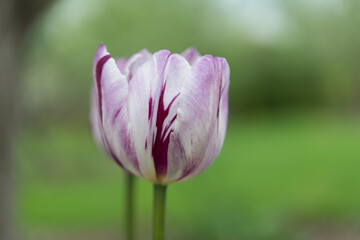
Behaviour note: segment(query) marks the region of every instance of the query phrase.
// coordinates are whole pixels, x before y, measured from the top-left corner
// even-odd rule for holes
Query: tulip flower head
[[[129,58],[116,60],[110,56],[105,46],[101,44],[96,54],[93,65],[94,83],[91,118],[93,134],[99,145],[123,168],[132,174],[145,179],[155,184],[167,185],[173,182],[187,180],[203,172],[215,159],[219,153],[223,144],[227,125],[229,76],[229,67],[227,62],[224,58],[214,57],[210,55],[200,56],[194,48],[190,48],[181,54],[172,54],[167,50],[161,50],[153,54],[143,50]]]

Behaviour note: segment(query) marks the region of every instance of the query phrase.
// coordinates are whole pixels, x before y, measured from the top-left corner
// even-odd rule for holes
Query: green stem
[[[153,223],[153,232],[154,236],[153,240],[164,240],[164,226],[165,208],[166,188],[166,186],[155,184],[154,187],[154,202]]]
[[[134,182],[135,178],[132,174],[126,173],[126,195],[125,216],[126,232],[127,240],[133,240],[134,238],[134,227],[133,229],[134,223],[133,225],[134,219]]]

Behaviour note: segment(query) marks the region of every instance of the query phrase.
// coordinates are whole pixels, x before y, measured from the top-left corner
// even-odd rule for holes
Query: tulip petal
[[[181,54],[187,61],[188,61],[191,66],[193,66],[198,59],[200,59],[201,56],[200,55],[195,48],[191,47],[187,49]]]
[[[224,58],[220,58],[216,57],[214,59],[216,67],[216,72],[217,74],[216,81],[218,85],[219,94],[216,96],[220,98],[217,100],[216,115],[216,126],[213,130],[213,137],[209,139],[209,142],[202,160],[198,167],[194,169],[185,175],[183,177],[182,181],[187,180],[198,175],[211,165],[218,155],[222,147],[224,141],[226,130],[228,114],[228,95],[229,81],[230,71],[229,66],[227,62]]]
[[[131,132],[128,125],[128,120],[126,100],[128,92],[128,85],[126,77],[119,70],[114,59],[110,55],[107,51],[104,45],[100,45],[94,61],[94,75],[96,99],[99,118],[99,128],[102,136],[103,142],[107,150],[117,163],[126,170],[138,176],[141,175],[138,168],[138,161],[136,156]]]
[[[169,58],[164,70],[163,79],[163,85],[160,90],[160,94],[158,104],[156,120],[156,132],[153,144],[152,153],[157,175],[159,181],[164,181],[164,180],[168,173],[168,155],[170,138],[174,130],[174,122],[176,121],[178,112],[179,100],[180,93],[185,77],[190,73],[191,67],[185,58],[177,54],[172,54]]]
[[[116,59],[116,63],[118,68],[123,75],[127,75],[125,73],[125,69],[128,59],[126,58],[118,58],[120,59]]]
[[[229,80],[228,67],[226,60],[209,56],[204,56],[196,62],[188,77],[185,78],[179,102],[178,118],[175,122],[174,134],[171,136],[169,156],[169,167],[166,182],[169,183],[174,181],[185,180],[195,176],[207,168],[217,156],[221,148],[226,128],[227,114],[227,89]]]
[[[218,118],[218,139],[217,144],[218,150],[219,152],[224,142],[227,124],[228,116],[228,95],[229,87],[230,69],[228,64],[225,58],[221,58],[217,57],[215,58],[218,64],[221,75],[220,77],[221,83],[220,98],[217,112]]]
[[[135,146],[138,157],[142,159],[140,163],[140,168],[145,178],[153,182],[159,182],[165,177],[167,169],[167,160],[168,146],[172,129],[172,125],[177,116],[177,106],[184,75],[187,75],[191,68],[187,61],[181,56],[177,54],[170,55],[170,52],[163,50],[154,54],[152,59],[141,66],[137,71],[130,83],[129,96],[128,102],[130,122],[136,124],[133,128]]]
[[[213,136],[209,142],[202,160],[198,167],[194,169],[185,175],[183,177],[182,182],[196,176],[205,170],[215,160],[219,153],[223,144],[225,136],[227,123],[228,113],[228,98],[229,78],[230,70],[227,61],[223,58],[214,58],[216,66],[217,78],[216,78],[219,84],[219,91],[217,105],[216,115],[217,119],[216,121],[217,125],[214,129]]]
[[[151,154],[152,138],[148,137],[153,125],[152,121],[154,110],[154,106],[156,98],[156,90],[158,89],[160,76],[168,58],[171,52],[165,51],[159,51],[153,55],[153,57],[139,68],[133,77],[129,85],[128,107],[129,113],[129,121],[132,125],[131,127],[133,132],[135,147],[138,158],[141,159],[139,166],[144,177],[146,179],[152,182],[155,182],[157,178],[154,165]]]
[[[121,73],[127,77],[128,81],[130,81],[130,80],[139,67],[151,58],[151,54],[145,49],[144,49],[139,52],[131,56],[129,59],[125,58],[116,59],[116,63]]]
[[[103,141],[102,136],[100,122],[99,108],[97,103],[95,102],[97,101],[96,96],[96,92],[94,88],[93,88],[91,92],[91,104],[90,102],[91,107],[90,116],[91,123],[91,127],[92,133],[96,143],[101,149],[102,151],[107,152],[106,147]]]
[[[139,67],[151,58],[151,55],[145,48],[138,53],[135,54],[129,58],[126,64],[124,69],[124,73],[127,77],[127,78],[129,82]]]

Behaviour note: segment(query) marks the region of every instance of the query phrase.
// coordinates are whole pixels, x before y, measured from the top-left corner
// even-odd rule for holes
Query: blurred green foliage
[[[241,1],[237,4],[230,1],[149,1],[142,0],[132,1],[88,1],[85,8],[83,0],[69,1],[58,1],[42,19],[33,30],[28,42],[31,47],[25,62],[29,105],[28,107],[38,114],[42,111],[53,116],[78,113],[83,117],[88,111],[88,97],[92,81],[92,61],[98,45],[103,42],[114,57],[129,56],[145,47],[152,52],[165,48],[169,49],[173,52],[181,52],[191,45],[197,47],[200,53],[226,57],[231,67],[231,79],[230,98],[232,114],[262,110],[269,110],[298,107],[313,108],[325,107],[339,109],[355,105],[359,95],[360,35],[358,31],[360,18],[358,2],[354,0],[334,0],[327,4],[320,0],[312,1]],[[252,23],[242,19],[238,9],[248,9],[259,18],[257,24],[266,29],[271,29],[279,25],[283,31],[279,33],[269,31],[268,35],[277,34],[272,41],[266,41],[266,36],[252,37],[250,30],[257,30],[259,35],[262,29],[249,29]],[[282,16],[280,23],[267,23],[267,18],[259,14],[262,4],[269,8],[265,13]],[[258,2],[258,7],[254,9],[250,7],[254,2]],[[276,11],[270,9],[272,5],[276,6]]]

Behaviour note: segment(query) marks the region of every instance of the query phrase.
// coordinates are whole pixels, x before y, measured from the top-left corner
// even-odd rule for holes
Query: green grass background
[[[358,117],[326,114],[288,114],[272,116],[261,116],[250,118],[230,118],[226,139],[220,155],[211,167],[202,174],[189,181],[173,184],[168,187],[167,216],[167,232],[170,239],[312,239],[307,227],[319,223],[356,226],[360,219],[360,122]],[[60,123],[35,127],[22,133],[17,144],[18,169],[17,190],[18,219],[25,234],[31,237],[41,230],[55,234],[66,232],[111,232],[118,236],[122,235],[123,215],[124,173],[119,167],[101,153],[94,144],[87,124]],[[143,239],[150,239],[152,204],[152,185],[140,178],[136,183],[137,235]]]

